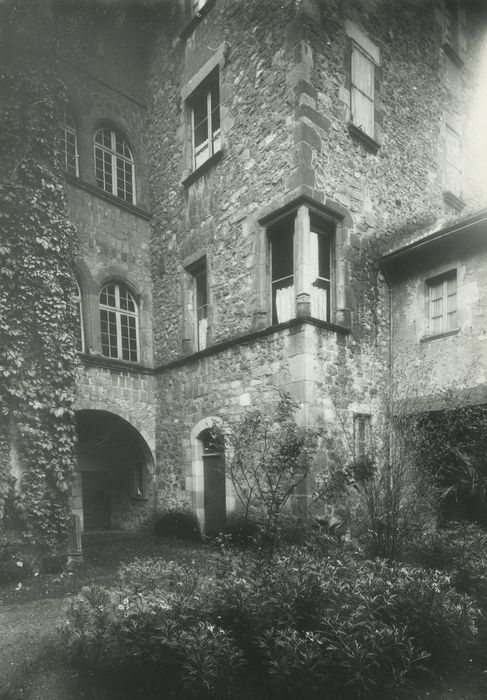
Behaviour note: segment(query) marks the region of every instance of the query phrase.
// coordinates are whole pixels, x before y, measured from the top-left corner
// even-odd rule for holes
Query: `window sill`
[[[207,0],[203,7],[199,11],[194,14],[189,22],[183,29],[180,33],[180,39],[184,40],[191,34],[211,8],[215,3],[216,0]]]
[[[420,340],[421,343],[423,343],[450,336],[456,335],[460,333],[460,328],[457,328],[446,331],[440,333],[423,336]]]
[[[133,362],[111,358],[105,356],[100,354],[77,353],[84,365],[100,367],[112,370],[129,372],[139,374],[152,374],[153,370],[148,366]]]
[[[444,202],[456,210],[461,211],[465,206],[465,202],[459,197],[453,193],[449,191],[444,191],[443,196]]]
[[[374,139],[368,135],[360,128],[351,122],[348,122],[348,128],[349,134],[354,138],[362,143],[368,150],[374,154],[378,152],[380,148],[380,144]]]
[[[223,155],[223,151],[219,150],[211,156],[195,170],[188,175],[182,182],[182,185],[186,188],[202,176],[205,172],[213,167],[217,163],[222,159]]]
[[[107,201],[138,216],[147,220],[151,220],[151,214],[147,211],[133,204],[127,202],[92,185],[77,177],[65,173],[65,177],[66,181],[73,185],[90,193],[91,194]]]
[[[445,54],[458,68],[462,68],[464,66],[464,62],[456,50],[452,46],[449,42],[445,42],[442,47]]]

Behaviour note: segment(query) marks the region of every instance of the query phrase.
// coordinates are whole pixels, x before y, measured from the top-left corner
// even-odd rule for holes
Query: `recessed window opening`
[[[100,293],[100,317],[102,353],[108,357],[136,362],[138,358],[138,333],[137,328],[138,312],[135,300],[127,289],[121,285],[113,283],[105,286]]]
[[[427,281],[429,304],[429,326],[431,334],[438,334],[457,328],[457,282],[456,269],[445,274],[438,276]]]
[[[445,31],[445,41],[456,51],[458,51],[459,43],[459,12],[458,3],[454,0],[445,0],[444,5]]]
[[[130,203],[135,203],[135,172],[133,155],[125,139],[115,129],[103,128],[96,132],[94,141],[95,173],[98,187],[105,191]]]
[[[449,126],[446,126],[445,135],[445,190],[458,196],[461,191],[461,143],[459,134]]]
[[[374,95],[375,66],[374,62],[370,56],[360,47],[356,43],[352,41],[351,50],[351,111],[353,124],[373,139],[375,134]]]
[[[365,457],[370,457],[371,453],[371,416],[368,414],[355,414],[353,418],[354,444],[354,455],[355,459],[361,459]]]
[[[77,140],[77,134],[75,124],[71,115],[67,111],[64,116],[62,127],[63,150],[64,160],[64,169],[67,174],[79,177],[79,160]]]
[[[273,225],[269,230],[269,235],[271,254],[272,321],[272,323],[280,323],[285,322],[295,317],[294,257],[294,217],[289,217]]]
[[[206,261],[202,261],[193,271],[193,290],[195,314],[195,324],[196,346],[197,350],[202,350],[206,348],[207,344],[208,308],[207,273]]]
[[[193,154],[193,164],[194,170],[198,168],[221,148],[220,111],[219,82],[219,73],[216,69],[197,89],[190,98],[192,126]]]
[[[76,348],[78,352],[84,352],[84,348],[85,344],[84,337],[83,318],[81,293],[79,285],[76,280],[75,282],[73,292],[74,298],[76,318]]]

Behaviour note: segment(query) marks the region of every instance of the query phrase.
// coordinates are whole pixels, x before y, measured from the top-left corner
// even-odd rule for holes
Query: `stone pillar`
[[[309,281],[310,267],[310,262],[309,258],[310,250],[310,220],[309,211],[307,207],[303,205],[298,209],[295,221],[294,249],[295,251],[295,282],[296,304],[296,315],[300,317],[312,315],[311,314],[310,280]]]
[[[80,515],[72,514],[70,518],[68,533],[68,559],[67,564],[68,568],[72,568],[83,562]]]

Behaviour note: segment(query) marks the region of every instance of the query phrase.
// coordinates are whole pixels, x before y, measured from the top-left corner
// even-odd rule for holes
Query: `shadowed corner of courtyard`
[[[100,532],[89,532],[83,536],[83,563],[71,571],[41,574],[17,583],[0,586],[0,700],[73,700],[95,698],[93,688],[87,688],[76,672],[70,669],[63,654],[62,643],[58,630],[65,620],[70,598],[78,593],[83,587],[95,584],[110,586],[116,582],[118,567],[137,558],[155,557],[170,561],[193,563],[199,567],[211,558],[213,550],[203,544],[166,539],[152,535],[128,532]]]

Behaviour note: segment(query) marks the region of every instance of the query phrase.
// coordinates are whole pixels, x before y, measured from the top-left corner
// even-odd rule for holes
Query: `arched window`
[[[102,354],[108,357],[136,362],[138,358],[138,333],[137,329],[138,311],[136,303],[129,291],[121,285],[116,283],[110,283],[103,287],[100,294],[100,317]]]
[[[62,130],[64,165],[65,172],[78,178],[79,174],[77,134],[75,124],[71,114],[65,112],[63,123],[61,126]]]
[[[83,318],[81,293],[80,289],[79,284],[75,281],[73,289],[75,308],[77,318],[76,333],[76,348],[78,352],[84,352],[84,345],[85,347],[84,337]]]
[[[96,132],[94,140],[95,174],[98,187],[105,191],[130,203],[135,204],[135,177],[134,160],[131,150],[126,141],[120,133],[110,128],[101,128]]]

